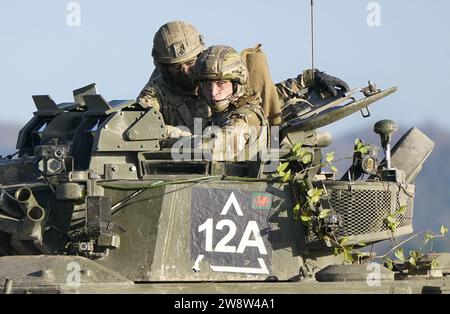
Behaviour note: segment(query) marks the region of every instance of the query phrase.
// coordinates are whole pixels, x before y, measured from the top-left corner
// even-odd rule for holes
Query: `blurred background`
[[[77,1],[46,0],[34,1],[0,1],[0,92],[2,100],[0,104],[0,155],[14,153],[18,130],[32,117],[35,110],[31,95],[48,94],[58,103],[72,100],[72,90],[94,82],[105,99],[134,99],[145,84],[154,68],[151,57],[152,39],[159,27],[168,21],[180,19],[192,23],[203,35],[207,45],[226,44],[241,50],[260,42],[268,58],[273,80],[277,81],[296,76],[304,69],[311,67],[310,18],[310,0],[282,0],[266,2],[256,0],[213,2],[204,0],[138,1],[81,0]],[[336,158],[352,155],[354,138],[358,137],[377,145],[380,139],[372,132],[373,124],[378,120],[388,118],[395,120],[401,128],[394,136],[394,143],[409,127],[416,126],[437,143],[416,182],[415,231],[430,229],[439,232],[440,225],[450,226],[450,128],[447,122],[450,116],[450,104],[444,93],[450,82],[450,42],[447,37],[450,26],[450,2],[443,0],[428,1],[422,0],[371,1],[359,0],[336,1],[328,0],[314,0],[315,22],[315,67],[346,80],[352,88],[366,86],[369,79],[382,89],[398,85],[398,92],[370,107],[371,117],[364,119],[357,113],[325,128],[333,134],[334,141],[329,150],[336,152]],[[450,249],[449,243],[436,241],[434,249]],[[410,246],[420,246],[420,240]]]

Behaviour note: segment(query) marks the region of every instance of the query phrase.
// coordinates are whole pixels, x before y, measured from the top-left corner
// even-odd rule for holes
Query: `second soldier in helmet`
[[[261,106],[261,99],[258,93],[249,88],[247,84],[248,78],[248,71],[239,54],[231,47],[219,45],[210,47],[199,56],[195,64],[193,75],[199,86],[199,92],[206,100],[212,111],[211,124],[217,129],[210,128],[209,143],[207,135],[205,146],[211,149],[215,159],[230,160],[248,160],[256,157],[256,153],[263,147],[267,146],[268,133],[268,123]]]

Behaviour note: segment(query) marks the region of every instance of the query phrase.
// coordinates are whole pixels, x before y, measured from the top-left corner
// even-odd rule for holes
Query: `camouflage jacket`
[[[211,120],[212,126],[205,131],[206,134],[210,133],[214,133],[210,141],[205,143],[214,151],[215,159],[232,160],[249,160],[262,148],[261,146],[267,147],[268,133],[268,123],[261,106],[261,99],[258,93],[253,93],[248,93],[240,98],[235,102],[230,103],[229,107],[226,111],[213,113]]]
[[[260,106],[261,100],[260,96],[256,93],[250,94],[247,93],[235,102],[230,103],[229,108],[223,112],[214,112],[211,118],[212,125],[218,126],[219,128],[238,126],[236,125],[249,126],[253,126],[259,129],[261,125],[266,125],[267,123],[262,110]]]
[[[192,133],[194,133],[194,118],[202,118],[202,131],[207,124],[208,124],[211,113],[210,109],[205,100],[196,94],[190,94],[182,91],[167,84],[161,75],[157,75],[155,78],[151,77],[149,81],[140,93],[137,99],[137,102],[146,107],[152,107],[160,111],[164,119],[165,125],[178,126],[187,126]]]

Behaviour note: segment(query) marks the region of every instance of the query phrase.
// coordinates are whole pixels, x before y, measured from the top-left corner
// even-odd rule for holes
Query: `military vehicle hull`
[[[320,169],[325,166],[321,150],[332,140],[314,130],[361,109],[393,92],[395,88],[380,92],[373,85],[313,106],[307,113],[294,107],[288,114],[292,119],[281,126],[281,135],[291,146],[273,146],[268,158],[234,160],[210,159],[201,151],[187,147],[169,147],[161,115],[152,108],[144,108],[133,101],[106,101],[89,86],[73,93],[78,102],[56,105],[49,96],[33,96],[38,110],[18,136],[18,158],[0,161],[0,283],[4,282],[4,293],[296,293],[445,293],[449,263],[445,254],[438,255],[439,267],[417,269],[413,272],[392,271],[373,261],[371,255],[353,258],[351,250],[395,237],[412,233],[414,180],[435,144],[414,127],[399,142],[387,156],[388,162],[379,161],[371,146],[365,151],[355,152],[352,165],[342,178]],[[281,174],[279,164],[291,167],[292,175]],[[393,129],[393,122],[383,121],[380,130]],[[296,159],[299,146],[309,159]],[[314,202],[310,192],[320,191]],[[394,227],[385,223],[389,216]],[[314,218],[316,225],[306,223]],[[365,95],[357,100],[358,92]]]
[[[333,282],[319,282],[315,280],[307,280],[295,282],[280,281],[254,282],[194,282],[148,282],[136,283],[86,258],[62,256],[14,256],[12,257],[0,257],[1,272],[0,280],[5,283],[2,293],[61,294],[199,294],[221,294],[225,295],[248,294],[328,294],[332,293],[343,294],[450,294],[448,277],[438,278],[426,278],[425,273],[422,277],[410,278],[406,280],[382,280],[378,282],[362,280],[345,280]],[[74,271],[80,271],[78,282]]]

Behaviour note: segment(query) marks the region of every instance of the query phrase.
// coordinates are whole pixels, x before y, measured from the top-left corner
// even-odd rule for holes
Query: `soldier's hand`
[[[314,84],[316,88],[330,92],[333,96],[337,96],[337,92],[336,87],[345,92],[348,92],[350,89],[347,83],[344,81],[336,77],[329,75],[324,72],[319,71],[315,71],[314,74]]]
[[[188,127],[181,127],[181,128],[169,125],[166,125],[166,128],[167,138],[172,139],[180,138],[184,137],[188,137],[192,136],[191,132],[186,128]]]

